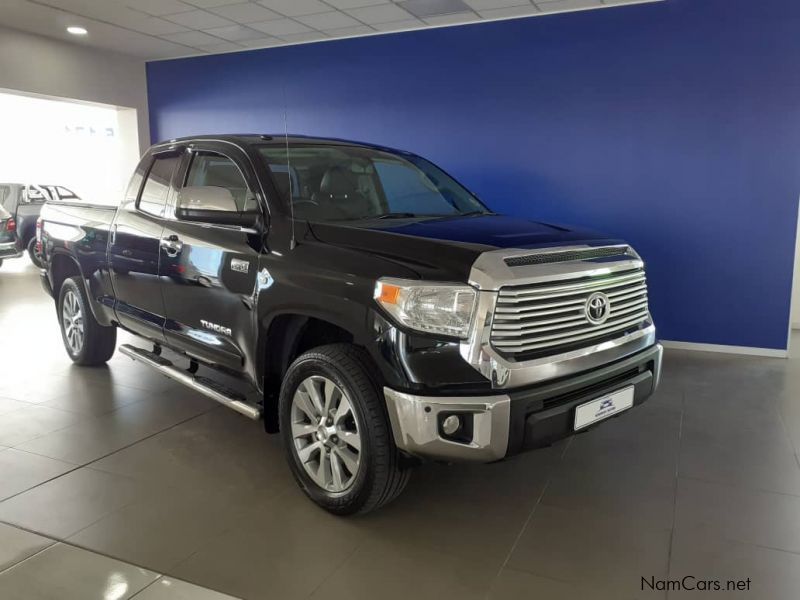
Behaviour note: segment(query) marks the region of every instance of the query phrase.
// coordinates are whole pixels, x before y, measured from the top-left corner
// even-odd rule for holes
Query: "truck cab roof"
[[[257,145],[269,145],[304,144],[355,146],[399,154],[412,154],[406,151],[377,144],[337,138],[310,136],[299,134],[261,134],[250,133],[246,134],[213,134],[186,136],[165,141],[155,144],[153,148],[213,140],[227,142],[242,146]]]

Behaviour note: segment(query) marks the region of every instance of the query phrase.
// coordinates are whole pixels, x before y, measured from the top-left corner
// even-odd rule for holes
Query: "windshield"
[[[490,214],[484,205],[472,194],[433,164],[417,156],[405,154],[401,155],[360,147],[332,145],[293,144],[288,150],[281,146],[263,146],[258,149],[264,157],[285,200],[289,198],[290,188],[295,217],[315,221],[335,221],[401,218],[443,217],[470,214]]]

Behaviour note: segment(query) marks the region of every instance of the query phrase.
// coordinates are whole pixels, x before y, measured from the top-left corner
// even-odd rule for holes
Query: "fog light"
[[[447,435],[452,435],[456,433],[461,427],[461,418],[456,415],[451,415],[444,419],[442,424],[442,428],[443,432]]]

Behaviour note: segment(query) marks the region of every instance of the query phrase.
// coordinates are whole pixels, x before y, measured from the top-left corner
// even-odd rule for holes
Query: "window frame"
[[[158,153],[151,155],[149,163],[145,170],[136,195],[134,206],[135,211],[140,214],[157,219],[163,219],[167,218],[168,209],[170,205],[171,199],[175,191],[174,183],[176,175],[180,170],[181,162],[182,158],[180,153]],[[140,205],[144,190],[146,186],[153,168],[159,160],[168,160],[176,158],[177,162],[173,169],[167,184],[167,192],[164,201],[164,207],[163,214],[159,215],[142,209]]]
[[[254,197],[258,206],[258,199],[253,192],[249,183],[241,168],[233,158],[217,151],[198,149],[198,150],[189,150],[185,173],[181,179],[181,185],[176,189],[179,193],[186,185],[189,179],[194,164],[196,159],[204,155],[209,156],[217,156],[225,159],[235,166],[244,184],[247,191],[245,203],[249,197]],[[249,212],[241,209],[238,214]]]
[[[184,149],[182,162],[176,173],[172,196],[165,219],[172,221],[190,224],[197,226],[236,229],[251,232],[255,232],[254,228],[222,223],[216,223],[186,219],[179,219],[176,214],[178,194],[186,185],[194,158],[199,154],[209,154],[219,156],[231,161],[238,170],[249,192],[256,199],[256,208],[253,212],[257,214],[265,231],[269,222],[269,213],[264,206],[264,196],[260,181],[252,168],[248,171],[247,166],[233,155],[220,149],[219,145],[230,142],[207,140],[206,143],[198,142],[192,142]],[[245,158],[249,158],[242,147],[231,144],[235,149],[240,151]],[[247,214],[242,211],[235,214]]]

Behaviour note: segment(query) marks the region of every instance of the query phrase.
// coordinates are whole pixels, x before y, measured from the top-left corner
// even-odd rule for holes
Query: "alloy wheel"
[[[291,408],[291,426],[295,452],[305,471],[318,486],[324,490],[337,493],[347,490],[356,478],[361,462],[361,441],[360,428],[350,400],[341,388],[327,377],[314,375],[302,381],[295,392]]]
[[[62,308],[62,321],[66,342],[74,356],[81,352],[84,341],[84,329],[83,316],[77,297],[73,290],[68,290],[64,296]]]

